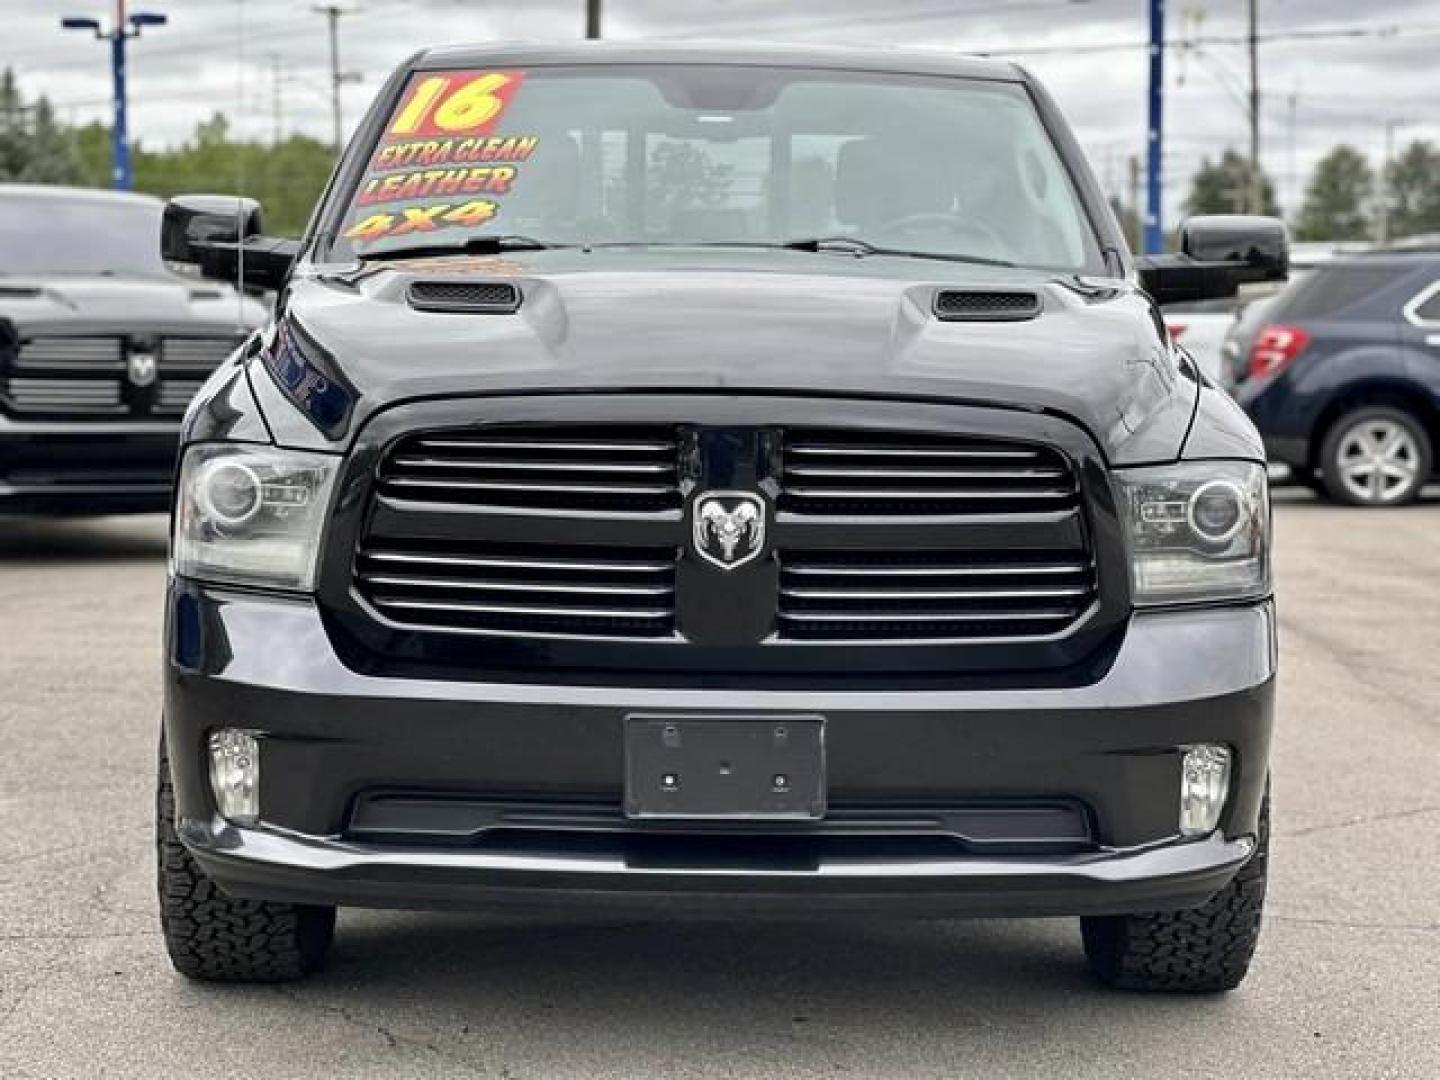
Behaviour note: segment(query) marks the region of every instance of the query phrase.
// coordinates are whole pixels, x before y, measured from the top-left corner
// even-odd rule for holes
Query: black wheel
[[[1433,462],[1431,441],[1423,425],[1409,411],[1389,406],[1363,406],[1341,416],[1329,429],[1321,446],[1320,467],[1326,493],[1340,502],[1360,506],[1396,506],[1415,500],[1430,476]]]
[[[237,899],[224,895],[200,868],[176,836],[174,796],[167,752],[162,738],[158,768],[156,837],[158,860],[158,886],[162,932],[172,964],[183,975],[204,981],[277,982],[301,978],[320,968],[333,936],[336,909]]]
[[[1268,867],[1269,825],[1269,796],[1261,809],[1255,852],[1229,884],[1202,906],[1188,910],[1135,915],[1082,918],[1084,949],[1092,971],[1101,982],[1117,989],[1190,993],[1216,993],[1235,989],[1245,978],[1259,938]]]

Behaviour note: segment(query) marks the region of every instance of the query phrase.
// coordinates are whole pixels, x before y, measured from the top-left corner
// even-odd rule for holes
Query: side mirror
[[[160,242],[161,256],[168,261],[196,265],[204,277],[252,288],[276,290],[282,287],[300,250],[299,241],[262,236],[262,207],[253,199],[215,195],[181,195],[168,202],[163,213]]]
[[[1180,228],[1180,254],[1147,256],[1137,260],[1141,284],[1158,305],[1233,297],[1241,284],[1286,280],[1289,272],[1289,238],[1286,226],[1277,218],[1237,215],[1218,215],[1190,218]]]

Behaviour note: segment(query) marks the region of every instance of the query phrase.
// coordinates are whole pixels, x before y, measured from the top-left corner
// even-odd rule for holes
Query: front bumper
[[[18,421],[0,418],[0,513],[79,514],[154,513],[168,510],[178,445],[178,422],[54,422]]]
[[[208,875],[232,895],[298,903],[401,908],[571,908],[593,912],[647,909],[696,918],[740,913],[765,915],[885,912],[921,916],[1007,916],[1102,914],[1199,906],[1221,888],[1254,850],[1251,838],[1226,839],[1218,834],[1199,842],[1137,851],[1056,858],[976,857],[898,861],[859,856],[822,861],[802,871],[755,867],[681,868],[638,865],[619,854],[522,852],[412,851],[235,828],[217,821],[187,823],[180,835]]]
[[[1104,675],[1089,685],[1027,689],[825,691],[721,689],[674,689],[403,679],[351,670],[333,650],[322,615],[311,601],[261,597],[178,582],[171,589],[165,719],[182,839],[210,875],[236,896],[359,906],[450,907],[554,903],[706,914],[884,908],[913,914],[1054,915],[1195,907],[1219,889],[1249,856],[1268,766],[1275,664],[1272,605],[1136,614]],[[823,714],[831,807],[1079,804],[1089,824],[1084,844],[1015,846],[955,843],[942,848],[872,832],[833,843],[798,826],[738,829],[740,855],[684,855],[685,845],[706,849],[697,832],[661,827],[683,854],[656,859],[633,844],[647,832],[624,820],[571,834],[552,820],[545,828],[449,838],[360,835],[356,808],[374,792],[419,792],[434,800],[512,799],[554,806],[620,804],[623,771],[621,729],[627,714],[669,712],[709,716]],[[234,726],[262,732],[261,827],[237,828],[218,819],[206,777],[204,747],[209,730]],[[1197,741],[1228,744],[1236,756],[1231,795],[1217,833],[1199,841],[1176,836],[1180,752]],[[795,863],[756,855],[771,841],[778,848],[816,841]]]

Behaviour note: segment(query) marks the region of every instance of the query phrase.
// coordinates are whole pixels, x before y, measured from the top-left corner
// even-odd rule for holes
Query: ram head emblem
[[[696,552],[701,558],[722,569],[729,570],[742,566],[758,557],[764,549],[766,505],[759,495],[746,492],[721,491],[703,494],[695,500],[693,514],[693,539]]]

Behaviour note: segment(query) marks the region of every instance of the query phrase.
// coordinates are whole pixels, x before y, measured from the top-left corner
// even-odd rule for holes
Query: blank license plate
[[[630,819],[817,820],[825,815],[825,761],[822,718],[812,716],[707,718],[632,715],[625,720],[625,811]]]

